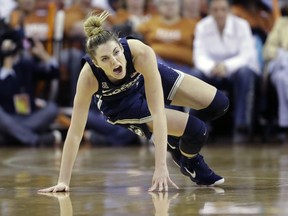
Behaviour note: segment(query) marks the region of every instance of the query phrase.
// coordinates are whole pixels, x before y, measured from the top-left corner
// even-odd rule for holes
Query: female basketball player
[[[93,94],[98,107],[110,123],[124,126],[138,134],[150,138],[153,132],[155,148],[155,169],[152,181],[152,185],[149,190],[167,191],[169,183],[178,189],[176,184],[170,179],[166,163],[167,141],[167,135],[177,142],[169,144],[169,148],[174,160],[179,166],[183,174],[188,176],[199,185],[216,185],[224,183],[224,178],[215,174],[206,164],[199,152],[207,138],[207,130],[203,121],[186,113],[170,109],[165,109],[165,105],[171,104],[200,110],[206,119],[218,117],[224,114],[229,105],[228,99],[219,91],[213,87],[193,77],[168,67],[162,64],[157,64],[156,57],[152,49],[138,40],[125,38],[119,39],[112,33],[100,27],[109,14],[104,11],[101,15],[90,15],[84,23],[84,29],[87,37],[86,47],[88,55],[83,58],[83,66],[79,78],[75,97],[71,123],[64,145],[58,184],[38,191],[43,192],[58,192],[69,191],[69,186],[72,170],[84,129],[90,104]]]

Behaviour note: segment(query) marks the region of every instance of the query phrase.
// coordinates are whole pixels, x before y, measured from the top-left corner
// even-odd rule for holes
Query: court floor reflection
[[[112,216],[117,215],[140,216],[155,215],[159,216],[186,215],[285,215],[288,211],[288,145],[249,145],[239,146],[227,145],[219,145],[207,146],[203,150],[207,163],[218,173],[226,178],[222,187],[198,187],[186,177],[181,175],[175,164],[168,158],[169,171],[172,178],[181,189],[177,190],[171,187],[168,193],[148,192],[152,177],[154,161],[154,153],[152,148],[143,147],[127,148],[93,148],[82,146],[76,161],[71,183],[71,193],[39,194],[36,190],[57,183],[61,154],[60,150],[50,149],[1,148],[0,155],[0,216],[31,216],[52,216],[57,215],[62,216],[91,215]]]

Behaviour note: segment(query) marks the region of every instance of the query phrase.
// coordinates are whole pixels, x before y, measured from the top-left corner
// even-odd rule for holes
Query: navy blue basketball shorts
[[[140,136],[144,136],[150,139],[152,134],[147,127],[146,123],[152,121],[152,117],[150,111],[149,111],[147,102],[144,90],[144,86],[141,91],[137,92],[133,97],[128,97],[123,100],[133,100],[133,102],[127,101],[131,106],[126,107],[124,111],[118,113],[112,116],[108,116],[107,120],[109,123],[121,126],[127,128],[136,134]],[[173,98],[184,77],[184,73],[180,71],[171,68],[165,65],[159,63],[158,67],[161,77],[164,96],[164,102],[166,105],[170,105]]]

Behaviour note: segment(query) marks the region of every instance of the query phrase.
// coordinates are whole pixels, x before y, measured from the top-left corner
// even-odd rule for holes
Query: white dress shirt
[[[231,74],[241,67],[246,66],[253,70],[254,72],[259,73],[259,64],[257,60],[257,54],[254,39],[250,27],[247,21],[243,19],[230,14],[227,18],[225,26],[221,36],[213,16],[208,16],[196,24],[195,37],[193,47],[194,60],[195,66],[208,76],[217,63],[224,63],[228,74]]]

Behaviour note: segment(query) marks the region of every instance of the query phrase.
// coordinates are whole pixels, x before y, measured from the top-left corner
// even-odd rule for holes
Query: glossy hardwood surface
[[[38,189],[50,186],[57,182],[61,153],[60,149],[46,148],[39,149],[19,148],[0,148],[0,216],[56,216],[88,215],[119,216],[140,216],[155,215],[159,216],[188,215],[288,215],[288,145],[270,144],[225,145],[215,144],[205,146],[202,152],[206,161],[212,169],[225,178],[225,183],[220,187],[198,187],[187,178],[181,174],[170,158],[167,158],[171,177],[179,186],[179,190],[170,188],[169,193],[148,193],[147,190],[151,182],[153,171],[153,148],[149,147],[119,148],[100,148],[81,146],[74,169],[71,184],[71,193],[65,193],[41,195],[37,193]]]

